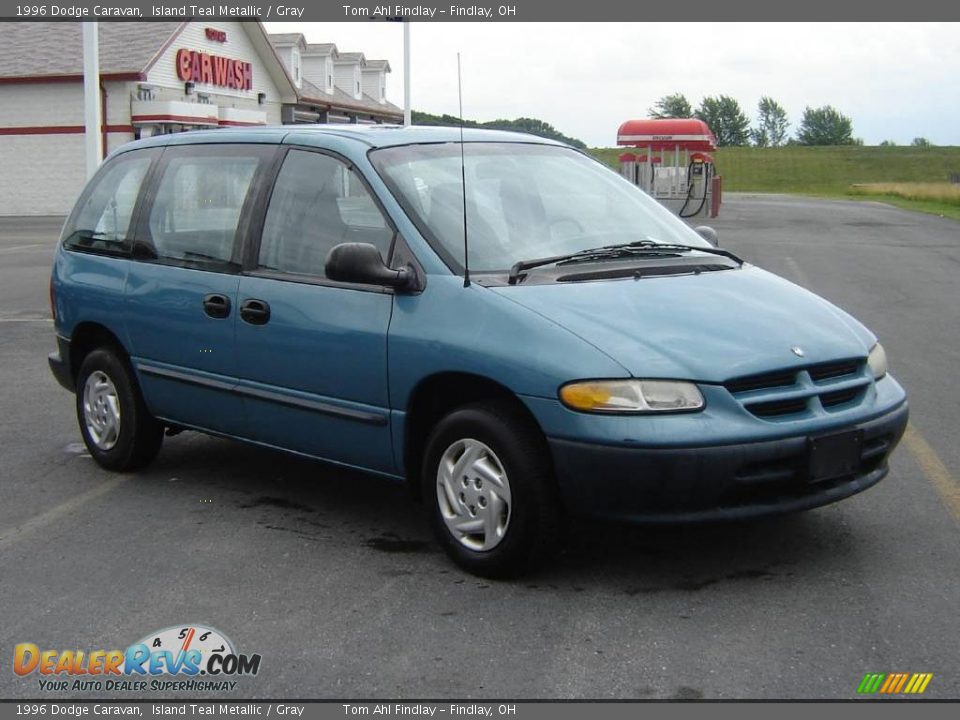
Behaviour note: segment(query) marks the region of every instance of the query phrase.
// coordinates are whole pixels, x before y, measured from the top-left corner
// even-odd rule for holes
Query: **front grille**
[[[806,399],[801,398],[757,403],[752,404],[747,407],[753,414],[759,417],[775,417],[803,413],[808,410],[808,403]]]
[[[838,391],[824,394],[820,396],[821,405],[825,408],[829,408],[851,402],[859,398],[864,392],[864,388],[860,387],[854,387]]]
[[[816,365],[807,369],[813,382],[821,382],[832,379],[837,378],[854,375],[859,371],[863,363],[863,360],[847,360]]]
[[[724,384],[727,390],[734,394],[769,388],[786,387],[794,385],[796,380],[796,371],[789,370],[750,376],[732,380]]]
[[[765,419],[793,419],[810,416],[821,409],[831,412],[840,412],[864,400],[871,379],[866,370],[865,359],[839,360],[802,367],[778,370],[731,379],[724,383],[724,387],[754,416]]]

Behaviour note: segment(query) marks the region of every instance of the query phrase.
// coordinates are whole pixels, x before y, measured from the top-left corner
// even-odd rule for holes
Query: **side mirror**
[[[325,265],[325,272],[328,279],[340,282],[379,285],[401,289],[412,289],[416,282],[416,276],[410,268],[392,269],[385,264],[378,249],[374,245],[367,243],[342,243],[333,247],[328,254]]]
[[[710,243],[713,247],[718,247],[718,232],[713,228],[705,225],[694,228],[694,231]]]

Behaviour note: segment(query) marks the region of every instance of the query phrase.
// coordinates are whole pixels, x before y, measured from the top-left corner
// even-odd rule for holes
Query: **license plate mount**
[[[864,436],[862,429],[808,437],[809,458],[808,478],[811,483],[823,482],[855,474],[859,468]]]

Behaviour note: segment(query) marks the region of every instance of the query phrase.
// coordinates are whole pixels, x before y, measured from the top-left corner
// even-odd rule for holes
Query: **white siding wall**
[[[334,85],[351,97],[359,99],[357,91],[357,83],[360,79],[360,70],[359,63],[335,63],[334,72]]]
[[[304,78],[318,87],[322,90],[327,91],[328,87],[327,80],[328,75],[332,73],[332,59],[328,56],[312,56],[304,55],[302,58],[302,73]]]
[[[85,183],[84,133],[61,134],[0,135],[0,216],[19,215],[63,215],[69,212]],[[155,88],[154,97],[158,100],[196,100],[183,94],[183,83],[176,75],[175,57],[178,49],[186,48],[253,62],[253,90],[245,91],[197,84],[195,92],[209,94],[211,105],[266,112],[268,124],[281,123],[281,102],[278,90],[240,22],[195,22],[190,24],[158,60],[145,82]],[[4,85],[0,86],[0,128],[21,127],[84,126],[82,82]],[[138,82],[106,82],[105,86],[107,98],[106,124],[125,128],[130,125],[131,101],[136,97]],[[107,153],[134,139],[131,131],[108,134]],[[227,32],[226,44],[207,40],[204,30],[208,26]],[[257,93],[266,93],[267,102],[262,106],[257,103]]]
[[[300,81],[303,77],[302,60],[301,63],[301,73],[298,79],[295,68],[300,57],[299,49],[295,46],[290,46],[275,47],[275,50],[293,80],[296,87],[300,88],[302,84]]]
[[[259,108],[267,112],[269,123],[280,123],[281,98],[277,88],[251,42],[241,22],[214,22],[196,21],[189,24],[180,35],[161,56],[148,74],[148,83],[165,88],[165,92],[157,94],[157,99],[172,100],[191,98],[183,94],[184,82],[177,77],[176,54],[182,48],[249,62],[253,65],[253,90],[241,90],[212,85],[196,84],[194,93],[210,94],[210,102],[219,106],[246,109],[256,109],[258,93],[266,93],[266,104]],[[227,41],[222,43],[207,39],[205,33],[206,27],[226,31]]]
[[[383,79],[386,73],[382,70],[362,70],[362,89],[364,94],[379,102],[383,102],[385,98],[381,92]]]
[[[70,210],[85,181],[84,135],[80,133],[65,134],[0,135],[0,216],[15,215],[64,215]],[[29,85],[0,85],[0,127],[84,126],[82,83],[48,83]]]
[[[84,125],[83,87],[81,82],[72,83],[48,83],[0,85],[0,127],[17,127],[59,125]]]
[[[84,134],[63,135],[36,135],[0,136],[0,196],[0,216],[19,215],[67,215],[85,183]]]

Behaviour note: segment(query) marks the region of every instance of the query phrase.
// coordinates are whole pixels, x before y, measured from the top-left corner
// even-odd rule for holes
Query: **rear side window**
[[[67,248],[109,252],[126,252],[135,208],[142,186],[153,159],[152,155],[135,153],[128,156],[122,156],[115,160],[98,176],[81,201],[71,221],[69,230],[63,242]]]
[[[253,147],[249,155],[245,155],[242,149],[182,155],[173,157],[167,162],[152,204],[149,219],[149,234],[157,259],[203,263],[229,263],[235,260],[235,244],[240,220],[262,155]]]
[[[331,248],[343,242],[363,242],[375,245],[386,261],[394,234],[367,188],[354,170],[336,158],[314,152],[290,150],[275,183],[264,223],[258,264],[262,269],[325,278],[325,260]]]

